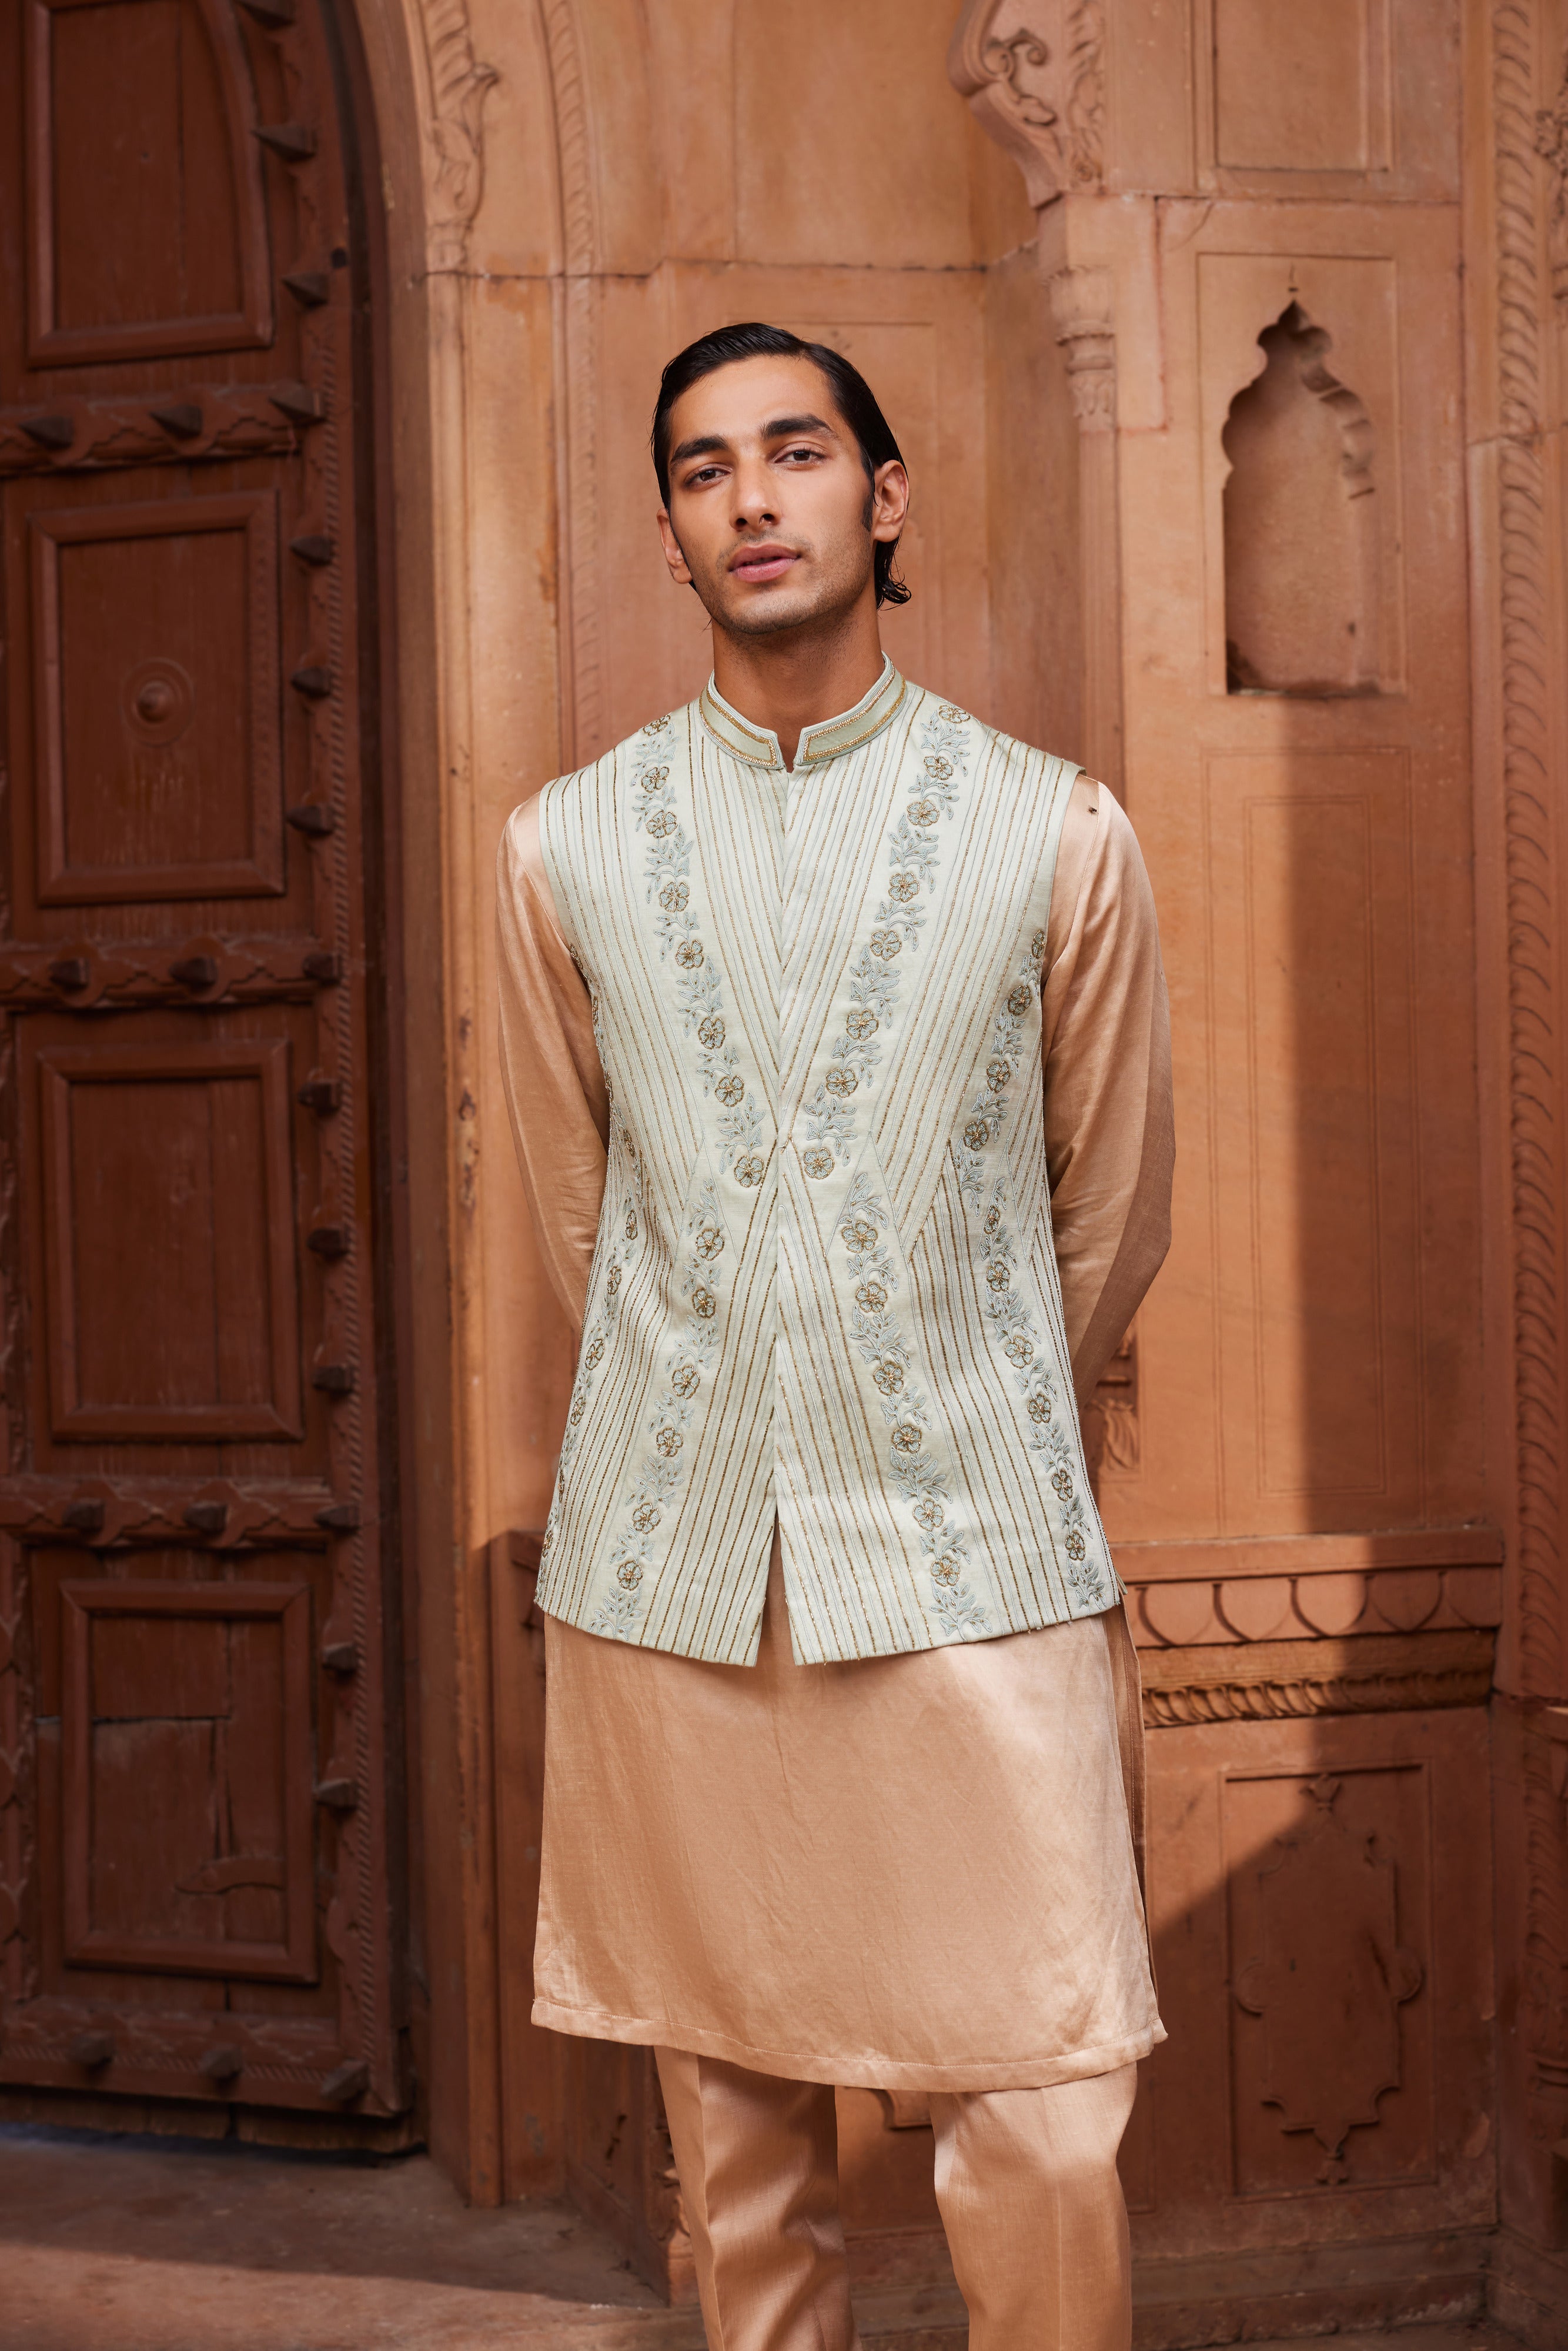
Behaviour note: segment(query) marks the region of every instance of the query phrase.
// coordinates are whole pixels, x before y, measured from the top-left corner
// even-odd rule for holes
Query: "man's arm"
[[[1174,1146],[1168,1005],[1152,893],[1132,826],[1108,789],[1082,777],[1072,789],[1053,889],[1043,981],[1045,1140],[1054,1236],[1075,1389],[1082,1409],[1124,1336],[1169,1246]]]
[[[538,800],[517,809],[503,833],[497,864],[501,1074],[525,1190],[550,1283],[578,1330],[581,1324],[606,1173],[609,1119],[607,1088],[593,1031],[590,994],[559,925],[540,850]]]

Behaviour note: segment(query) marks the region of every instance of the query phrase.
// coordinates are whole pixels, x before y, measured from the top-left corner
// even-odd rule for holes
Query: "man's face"
[[[670,415],[670,507],[659,516],[665,555],[674,580],[693,585],[716,626],[740,637],[771,633],[832,618],[873,594],[873,544],[897,538],[907,503],[909,486],[902,465],[885,464],[869,483],[858,442],[833,403],[828,381],[809,359],[761,357],[730,363],[704,377],[679,399]]]

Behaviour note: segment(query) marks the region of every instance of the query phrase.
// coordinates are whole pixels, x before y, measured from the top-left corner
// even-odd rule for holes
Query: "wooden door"
[[[378,1402],[377,1163],[369,1098],[369,1009],[381,982],[367,940],[361,576],[368,518],[356,416],[363,288],[330,20],[298,0],[4,0],[0,7],[0,486],[7,735],[0,967],[5,1415],[0,1508],[0,2082],[384,2116],[407,2105],[395,1978],[383,1685],[388,1523]]]

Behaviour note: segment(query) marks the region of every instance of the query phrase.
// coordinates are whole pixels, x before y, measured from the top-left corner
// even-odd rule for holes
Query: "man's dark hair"
[[[650,442],[662,499],[669,507],[670,415],[676,402],[695,382],[726,365],[759,356],[804,358],[814,363],[827,380],[836,408],[857,439],[869,483],[874,481],[875,468],[890,461],[903,462],[901,452],[877,401],[859,371],[841,353],[822,344],[807,341],[785,329],[757,321],[727,325],[698,339],[673,358],[663,371]],[[894,570],[897,540],[875,543],[873,565],[876,605],[907,603],[911,590]],[[868,496],[866,518],[869,528],[871,510]]]

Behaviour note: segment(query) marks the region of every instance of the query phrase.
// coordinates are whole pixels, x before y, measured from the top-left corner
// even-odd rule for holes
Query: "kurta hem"
[[[782,2078],[849,2088],[957,2093],[1044,2087],[1103,2074],[1145,2057],[1168,2036],[1161,2024],[1102,2046],[1051,2056],[1033,2056],[986,2064],[968,2063],[942,2066],[917,2061],[903,2063],[877,2055],[850,2058],[757,2047],[731,2036],[664,2018],[618,2016],[601,2009],[570,2007],[536,1996],[531,2013],[533,2024],[570,2035],[678,2050],[737,2064],[752,2071]]]

